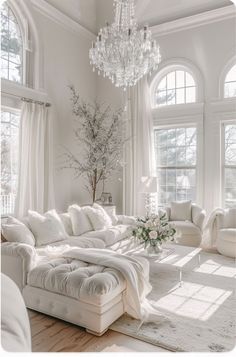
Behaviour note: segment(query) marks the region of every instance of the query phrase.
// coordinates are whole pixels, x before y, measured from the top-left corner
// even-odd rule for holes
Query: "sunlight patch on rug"
[[[137,330],[140,321],[133,319],[126,315],[123,316],[110,327],[111,329],[136,338],[173,351],[202,352],[225,352],[234,349],[236,339],[235,334],[236,328],[235,324],[236,316],[235,274],[235,263],[233,259],[216,254],[202,252],[201,257],[201,267],[189,266],[183,275],[184,284],[180,288],[178,282],[178,275],[176,271],[173,267],[164,267],[153,262],[150,265],[150,279],[153,289],[148,298],[150,302],[168,317],[168,321],[161,324],[145,323],[138,332]]]

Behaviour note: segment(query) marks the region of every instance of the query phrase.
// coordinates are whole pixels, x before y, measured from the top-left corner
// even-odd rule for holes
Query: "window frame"
[[[226,120],[221,122],[221,139],[220,137],[221,145],[221,186],[220,184],[221,190],[221,205],[223,208],[227,208],[225,204],[226,203],[225,188],[225,169],[228,168],[235,168],[236,170],[236,165],[226,165],[225,162],[225,127],[228,125],[236,125],[236,119],[232,119],[234,120]]]
[[[236,69],[236,62],[232,64],[230,68],[228,68],[228,70],[225,75],[223,86],[223,95],[224,99],[227,99],[225,100],[236,98],[236,94],[233,96],[226,96],[226,92],[225,87],[227,83],[235,83],[235,88],[236,86],[236,81],[226,81],[226,79],[229,73],[235,66]]]
[[[200,154],[199,149],[200,145],[200,141],[199,124],[196,122],[181,122],[175,123],[173,122],[168,124],[154,125],[153,130],[155,133],[155,130],[161,130],[166,129],[166,130],[170,129],[187,128],[196,128],[196,164],[193,166],[176,166],[166,167],[164,168],[182,169],[180,168],[187,169],[195,169],[196,174],[195,197],[195,203],[199,203],[200,199],[200,189],[199,184],[200,186],[199,177],[201,168],[200,165],[200,160],[199,156]],[[159,199],[158,201],[158,207],[163,207],[159,205]],[[156,164],[156,170],[158,170],[158,166]],[[168,206],[168,203],[164,204]],[[156,156],[156,151],[155,154]]]
[[[162,109],[170,110],[174,108],[185,107],[190,106],[195,106],[203,102],[204,96],[204,87],[203,83],[204,83],[202,74],[200,70],[190,61],[186,59],[182,58],[173,58],[168,60],[164,61],[160,64],[157,72],[153,73],[149,81],[150,87],[151,104],[152,110],[164,110]],[[196,88],[196,101],[193,103],[167,105],[163,106],[155,106],[155,90],[157,86],[160,82],[163,77],[169,73],[173,71],[177,71],[179,70],[183,70],[189,73],[193,78],[195,82]]]
[[[225,84],[226,78],[229,72],[234,65],[236,65],[236,55],[234,54],[235,50],[231,55],[230,59],[227,61],[226,62],[223,68],[220,73],[218,84],[218,95],[220,100],[226,104],[236,100],[236,97],[225,97]]]
[[[159,77],[158,81],[155,82],[155,88],[154,86],[152,101],[154,109],[155,108],[165,107],[177,105],[181,105],[194,104],[197,102],[197,84],[195,79],[191,72],[186,68],[173,68]],[[161,105],[157,105],[155,102],[155,98],[157,90],[158,92],[158,87],[163,80],[165,77],[166,79],[166,89],[161,91],[168,93],[169,90],[173,90],[175,93],[175,103],[168,104],[168,103]],[[177,72],[181,72],[180,71],[184,73],[184,86],[180,87],[176,87],[176,81],[177,75],[176,77]],[[195,90],[195,101],[191,102],[187,102],[187,96],[186,96],[188,87],[189,88],[194,88]],[[176,103],[176,95],[178,90],[180,90],[181,89],[185,90],[184,91],[184,103]],[[172,73],[174,73],[175,79],[175,87],[171,88],[168,88],[167,83],[168,79],[168,75]],[[190,75],[194,81],[194,85],[190,86],[186,85],[186,74]]]
[[[20,108],[16,108],[4,105],[2,105],[1,108],[1,112],[7,112],[18,115],[20,116],[21,114],[21,110]],[[3,219],[8,217],[9,216],[14,214],[14,210],[13,212],[5,213],[7,214],[2,214],[2,211],[1,214],[1,218]],[[20,126],[19,129],[20,131]]]
[[[21,81],[14,81],[7,78],[2,78],[1,76],[1,80],[10,82],[11,83],[16,83],[19,85],[26,85],[27,81],[27,75],[26,71],[27,65],[27,49],[29,50],[27,41],[28,33],[28,23],[26,19],[22,16],[19,16],[18,12],[14,5],[14,2],[7,0],[5,1],[7,5],[15,17],[20,34],[22,43],[22,76]]]

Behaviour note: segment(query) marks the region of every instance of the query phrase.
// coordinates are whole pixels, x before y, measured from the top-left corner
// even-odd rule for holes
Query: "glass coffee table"
[[[178,271],[179,281],[179,286],[182,286],[182,276],[183,270],[188,264],[194,260],[196,260],[196,264],[199,266],[201,262],[201,256],[200,256],[202,249],[200,248],[179,245],[172,243],[163,243],[163,249],[162,253],[154,254],[150,255],[147,253],[142,245],[138,245],[129,251],[125,252],[125,254],[133,256],[137,255],[145,257],[155,263],[158,264],[174,267]]]

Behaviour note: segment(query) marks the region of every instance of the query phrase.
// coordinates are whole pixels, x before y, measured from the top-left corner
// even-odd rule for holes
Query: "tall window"
[[[223,166],[224,172],[224,178],[223,180],[224,184],[223,186],[224,204],[226,208],[236,207],[236,121],[235,123],[227,124],[223,125],[223,135],[224,141],[223,145],[224,149],[224,155],[223,160],[224,168]]]
[[[16,18],[14,14],[8,5],[6,0],[1,4],[1,67],[1,77],[9,80],[21,83],[23,82],[23,47],[22,38],[19,26]]]
[[[15,197],[17,188],[17,184],[18,160],[18,146],[19,126],[19,122],[20,118],[19,113],[6,110],[2,110],[1,115],[1,215],[5,215],[12,214],[14,211]]]
[[[227,75],[225,80],[224,87],[224,96],[225,98],[236,97],[236,63],[230,70]]]
[[[158,179],[159,185],[158,200],[158,204],[160,207],[165,206],[172,201],[179,201],[190,200],[195,201],[196,197],[196,175],[197,153],[197,128],[192,126],[190,127],[166,128],[159,128],[155,129],[155,147]]]
[[[196,84],[191,74],[184,70],[176,70],[170,72],[161,79],[158,83],[155,89],[154,96],[154,106],[158,107],[168,105],[181,104],[192,103],[196,102]]]

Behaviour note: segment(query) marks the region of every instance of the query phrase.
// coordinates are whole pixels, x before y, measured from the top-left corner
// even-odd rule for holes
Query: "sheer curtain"
[[[128,96],[127,115],[127,120],[126,129],[129,139],[125,146],[124,153],[124,157],[123,196],[123,208],[124,214],[131,215],[137,215],[144,214],[144,207],[141,194],[139,190],[140,181],[142,176],[155,176],[155,162],[153,130],[150,93],[146,75],[143,79],[141,79],[135,87],[130,89]]]
[[[53,150],[52,127],[52,119],[49,115],[49,108],[44,105],[35,103],[24,102],[22,108],[20,125],[19,146],[19,166],[18,189],[15,207],[15,215],[18,217],[26,216],[29,209],[35,210],[39,212],[44,212],[48,209],[54,207],[53,169]]]

